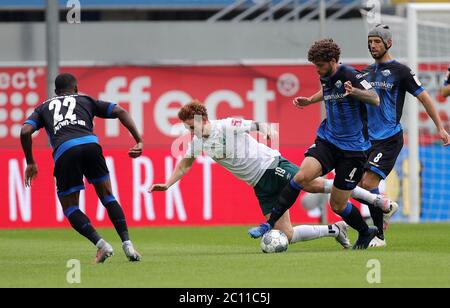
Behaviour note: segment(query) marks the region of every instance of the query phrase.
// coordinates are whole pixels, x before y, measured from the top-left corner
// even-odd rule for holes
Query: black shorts
[[[104,156],[103,155],[101,146],[96,143],[89,143],[71,148],[65,152],[57,159],[54,169],[54,175],[56,183],[58,196],[61,197],[69,195],[72,193],[85,189],[84,185],[83,176],[87,178],[89,183],[95,184],[103,181],[109,178],[109,173]]]
[[[372,147],[367,151],[368,159],[366,166],[366,170],[369,170],[375,173],[381,177],[381,179],[386,179],[386,178],[394,168],[396,161],[403,147],[404,142],[403,137],[403,132],[401,131],[393,136],[389,138],[383,140],[377,141],[372,141]]]
[[[313,157],[319,161],[322,167],[322,175],[326,175],[334,169],[336,174],[334,182],[335,187],[342,190],[353,190],[361,180],[364,172],[364,169],[367,159],[365,152],[361,151],[345,151],[326,141],[318,138],[313,146],[308,149],[305,154],[305,157]]]

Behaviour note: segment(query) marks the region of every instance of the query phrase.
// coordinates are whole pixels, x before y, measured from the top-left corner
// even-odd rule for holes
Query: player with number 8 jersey
[[[143,146],[142,139],[134,122],[127,112],[116,104],[97,100],[85,95],[79,95],[76,78],[69,74],[60,74],[55,81],[55,92],[57,96],[49,99],[38,106],[25,122],[21,132],[21,139],[22,147],[26,157],[27,165],[25,173],[25,186],[31,186],[31,182],[37,175],[37,169],[32,152],[32,134],[40,129],[45,128],[51,145],[53,149],[54,171],[58,197],[63,208],[65,215],[74,229],[93,243],[98,249],[95,263],[102,263],[114,254],[110,244],[103,240],[91,224],[89,219],[79,208],[79,191],[85,189],[83,177],[87,178],[88,182],[94,185],[99,198],[107,210],[109,217],[122,241],[122,247],[129,261],[139,261],[141,257],[134,247],[130,240],[125,216],[121,207],[113,195],[109,173],[98,139],[93,131],[93,117],[108,118],[118,118],[134,137],[136,145],[129,150],[129,157],[134,158],[141,156]]]
[[[381,180],[385,180],[394,168],[404,144],[403,133],[401,122],[406,93],[410,93],[420,101],[428,114],[435,124],[438,133],[442,140],[444,145],[448,145],[450,140],[447,132],[431,97],[422,85],[417,75],[407,66],[392,58],[390,50],[393,45],[393,36],[389,25],[378,24],[368,32],[368,49],[375,62],[363,70],[362,74],[371,84],[378,94],[382,102],[378,109],[368,105],[368,123],[369,137],[372,143],[372,147],[368,152],[368,161],[364,175],[360,185],[375,194],[379,194],[379,185]],[[379,232],[370,245],[370,247],[383,247],[387,245],[384,232],[388,225],[390,219],[398,209],[397,203],[387,204],[384,209],[376,208],[370,205],[369,207],[374,224],[378,227]]]

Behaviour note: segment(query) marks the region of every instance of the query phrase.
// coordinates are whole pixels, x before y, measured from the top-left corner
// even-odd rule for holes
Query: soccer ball
[[[264,235],[261,240],[260,246],[263,252],[266,253],[276,253],[285,252],[288,248],[289,242],[287,237],[282,231],[278,230],[272,230],[264,234]]]

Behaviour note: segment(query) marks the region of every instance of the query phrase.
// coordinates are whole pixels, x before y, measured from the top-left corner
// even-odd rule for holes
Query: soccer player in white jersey
[[[150,193],[157,191],[165,191],[185,176],[192,166],[196,158],[203,152],[238,178],[246,182],[253,187],[263,213],[267,219],[273,207],[278,198],[281,191],[297,172],[299,167],[284,159],[279,152],[254,139],[249,133],[253,131],[263,133],[266,137],[276,133],[267,125],[248,120],[230,118],[219,120],[209,121],[206,107],[199,102],[195,101],[186,105],[180,110],[178,117],[192,133],[193,137],[185,156],[177,165],[173,173],[167,183],[154,185],[149,189]],[[331,225],[305,225],[292,227],[288,211],[277,222],[275,228],[284,232],[291,243],[311,240],[323,237],[334,237],[345,248],[350,248],[350,242],[347,236],[347,226],[344,221]],[[387,200],[359,189],[360,197],[365,198],[369,202],[383,204]],[[325,190],[323,180],[318,180],[310,187],[305,187],[306,192],[321,193]]]

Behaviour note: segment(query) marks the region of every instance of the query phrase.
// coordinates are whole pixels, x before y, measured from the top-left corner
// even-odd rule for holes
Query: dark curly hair
[[[313,63],[322,62],[329,62],[335,59],[337,63],[340,58],[341,50],[339,46],[331,39],[322,39],[324,40],[316,41],[309,50],[308,55],[308,61]]]
[[[206,108],[200,101],[196,100],[195,100],[182,107],[178,114],[178,118],[183,122],[189,120],[194,119],[195,115],[203,116],[202,117],[202,118],[207,120],[208,118],[208,113]]]

